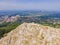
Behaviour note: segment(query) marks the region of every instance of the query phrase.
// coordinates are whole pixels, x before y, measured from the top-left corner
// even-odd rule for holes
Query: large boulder
[[[0,39],[0,45],[60,45],[60,29],[52,28],[53,27],[44,26],[39,24],[31,23],[24,23],[22,24],[12,31],[7,34],[8,35]]]

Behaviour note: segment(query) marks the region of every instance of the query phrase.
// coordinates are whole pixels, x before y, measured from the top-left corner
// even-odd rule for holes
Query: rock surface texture
[[[43,26],[39,24],[31,23],[24,23],[22,24],[12,31],[8,33],[6,37],[4,37],[1,39],[0,40],[0,45],[60,45],[60,29],[58,29],[46,26]]]

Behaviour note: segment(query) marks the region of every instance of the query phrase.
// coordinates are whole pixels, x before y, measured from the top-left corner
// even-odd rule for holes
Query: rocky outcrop
[[[1,39],[0,40],[0,45],[60,45],[60,29],[58,29],[46,26],[43,26],[39,24],[31,23],[24,23],[22,24],[15,29],[9,33],[8,33],[6,37],[4,37]]]

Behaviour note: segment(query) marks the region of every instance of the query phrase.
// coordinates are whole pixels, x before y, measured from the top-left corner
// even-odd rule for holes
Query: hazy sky
[[[60,10],[60,0],[0,0],[0,10],[5,10],[10,9],[8,10],[12,9],[10,10],[15,9],[20,9],[24,10],[25,9],[30,10],[34,9],[32,10],[43,10],[41,9],[46,10]]]

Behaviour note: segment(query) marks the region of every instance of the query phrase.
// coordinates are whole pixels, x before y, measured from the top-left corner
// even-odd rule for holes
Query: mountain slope
[[[39,24],[31,23],[24,23],[22,24],[15,29],[9,33],[8,33],[6,37],[4,37],[1,39],[0,40],[0,45],[60,45],[60,29],[58,29],[46,26],[43,26]]]

